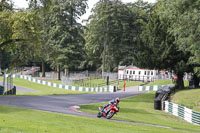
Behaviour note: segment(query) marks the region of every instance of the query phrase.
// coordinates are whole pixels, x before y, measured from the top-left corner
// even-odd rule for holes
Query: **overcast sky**
[[[88,0],[88,3],[89,9],[87,9],[86,14],[85,14],[80,18],[83,19],[87,19],[87,18],[90,14],[90,12],[92,8],[94,5],[98,0]],[[27,8],[28,6],[28,4],[26,0],[13,0],[15,7],[20,8]],[[121,0],[121,1],[126,3],[129,2],[134,2],[138,0]],[[150,3],[154,3],[158,0],[142,0],[144,1],[148,1]]]

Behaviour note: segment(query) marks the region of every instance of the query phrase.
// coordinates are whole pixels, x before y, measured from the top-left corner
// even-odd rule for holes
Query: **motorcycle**
[[[117,104],[115,103],[111,105],[109,103],[109,105],[105,107],[104,105],[104,107],[102,106],[99,107],[99,111],[97,115],[98,118],[103,117],[107,118],[108,119],[112,118],[114,115],[115,114],[118,112],[119,112],[119,108]]]

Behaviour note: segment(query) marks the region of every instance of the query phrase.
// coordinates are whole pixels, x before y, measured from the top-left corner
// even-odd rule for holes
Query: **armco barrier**
[[[139,91],[156,91],[161,89],[164,85],[161,85],[157,86],[139,86]]]
[[[200,125],[200,112],[197,112],[190,109],[186,107],[176,104],[172,103],[173,102],[164,101],[164,105],[165,105],[164,111],[170,113],[183,119],[187,121],[196,125]]]
[[[41,84],[53,87],[65,89],[70,90],[76,91],[91,92],[114,92],[114,86],[107,86],[107,88],[97,87],[99,88],[90,88],[84,87],[72,86],[59,84],[45,81],[44,80],[40,80],[30,77],[32,76],[19,75],[15,75],[14,73],[13,78],[19,78],[31,81],[32,82]]]
[[[164,86],[166,85],[156,85],[154,86],[139,86],[139,91],[155,91],[159,90]],[[172,85],[167,85],[170,86],[174,86]]]

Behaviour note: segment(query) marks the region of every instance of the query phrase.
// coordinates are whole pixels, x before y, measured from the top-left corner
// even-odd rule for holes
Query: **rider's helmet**
[[[119,103],[120,102],[120,98],[118,97],[116,97],[115,100],[115,102]]]

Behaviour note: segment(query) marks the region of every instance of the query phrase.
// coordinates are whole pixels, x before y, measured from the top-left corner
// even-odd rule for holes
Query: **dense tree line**
[[[42,64],[43,77],[45,74],[45,64],[58,72],[65,71],[65,74],[72,70],[82,70],[86,69],[107,72],[117,71],[118,65],[135,65],[142,68],[156,69],[160,70],[165,69],[175,73],[178,77],[176,84],[178,88],[184,88],[183,77],[185,72],[192,73],[195,81],[195,85],[198,86],[200,73],[200,54],[199,39],[200,25],[199,27],[200,0],[159,0],[154,4],[150,4],[141,0],[133,3],[123,3],[119,0],[99,0],[93,8],[85,26],[77,21],[86,11],[87,5],[87,0],[28,0],[29,4],[29,8],[25,9],[14,9],[12,0],[0,0],[0,64],[2,69],[7,67],[15,69],[31,64]]]

